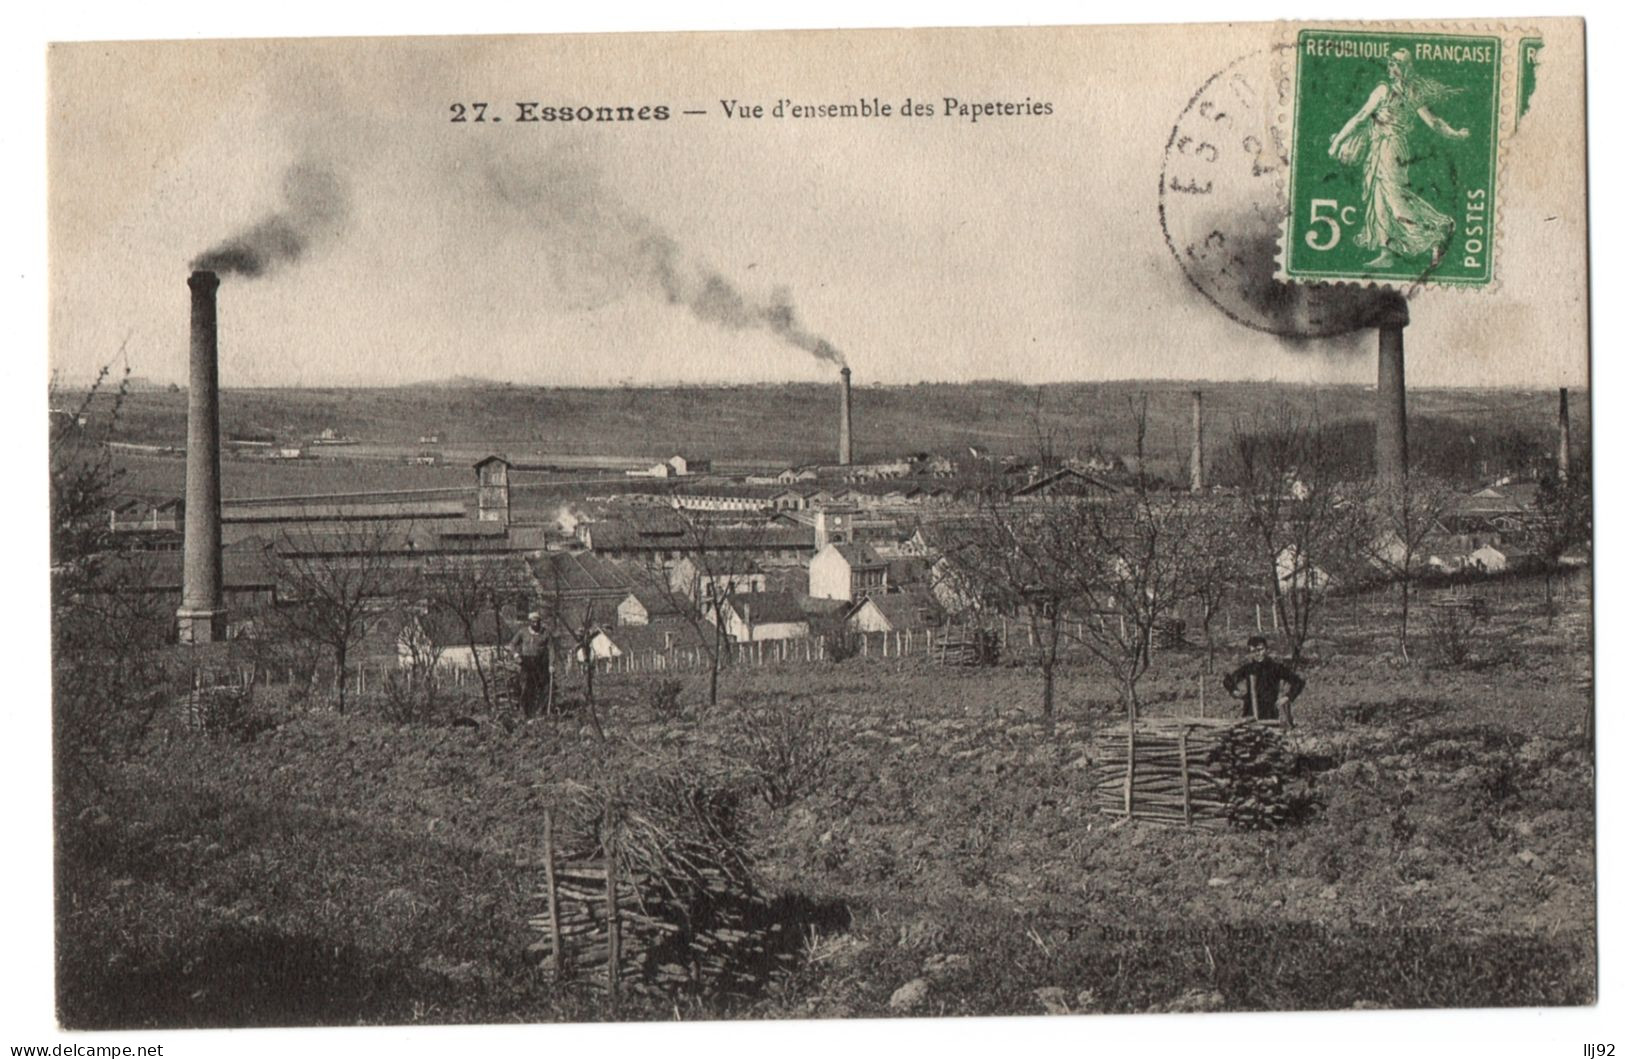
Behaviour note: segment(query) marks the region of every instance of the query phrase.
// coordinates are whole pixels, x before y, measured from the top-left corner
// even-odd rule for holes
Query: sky
[[[1215,72],[1271,41],[1267,25],[932,32],[572,36],[60,45],[50,52],[51,367],[74,380],[123,355],[136,375],[173,382],[186,375],[189,264],[248,230],[300,243],[300,258],[251,280],[229,274],[219,296],[221,382],[229,386],[388,384],[468,376],[524,384],[583,385],[827,380],[843,359],[859,384],[995,378],[1031,382],[1141,378],[1275,379],[1301,383],[1372,383],[1376,340],[1368,331],[1331,343],[1288,344],[1234,323],[1194,291],[1162,236],[1158,193],[1171,132],[1194,93]],[[1500,284],[1493,292],[1423,291],[1406,338],[1412,385],[1583,386],[1587,378],[1583,170],[1526,160],[1581,156],[1581,64],[1551,60],[1533,110],[1508,146]],[[933,116],[866,119],[727,118],[722,100],[771,106],[792,103],[929,100]],[[707,110],[662,121],[595,124],[518,122],[517,102]],[[969,119],[944,116],[945,98],[1045,103],[1051,113]],[[506,123],[451,122],[451,104],[478,102]]]

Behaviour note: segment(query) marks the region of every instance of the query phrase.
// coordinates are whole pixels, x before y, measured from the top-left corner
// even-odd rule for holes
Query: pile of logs
[[[529,922],[542,936],[530,949],[544,956],[542,966],[562,978],[577,977],[613,990],[696,990],[751,993],[766,985],[776,970],[788,967],[792,955],[781,939],[782,925],[771,921],[766,900],[737,890],[721,874],[714,874],[712,899],[691,904],[674,900],[659,881],[641,873],[629,873],[619,863],[612,883],[608,859],[559,862],[538,896],[546,909]]]
[[[991,629],[968,628],[961,630],[945,630],[937,642],[937,658],[942,664],[964,666],[993,666],[998,665],[1001,649],[999,633]]]
[[[1104,812],[1121,817],[1192,826],[1259,828],[1279,826],[1287,820],[1289,804],[1284,784],[1292,766],[1276,722],[1189,717],[1156,717],[1118,725],[1101,732],[1094,790]]]
[[[1293,757],[1283,744],[1278,726],[1270,722],[1251,722],[1234,725],[1226,731],[1208,755],[1209,767],[1218,778],[1227,804],[1228,818],[1232,826],[1250,830],[1279,828],[1288,822],[1293,807],[1285,783],[1293,768]]]

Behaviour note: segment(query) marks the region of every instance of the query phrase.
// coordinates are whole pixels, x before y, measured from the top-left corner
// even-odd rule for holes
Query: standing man
[[[1293,727],[1291,705],[1304,689],[1305,680],[1286,665],[1270,657],[1266,639],[1259,634],[1248,639],[1248,661],[1226,676],[1222,682],[1226,690],[1233,698],[1243,701],[1243,717],[1255,717],[1261,720],[1283,720],[1287,728]],[[1284,682],[1287,687],[1286,699],[1278,704],[1281,686]]]
[[[550,688],[550,644],[542,625],[540,612],[533,611],[528,614],[528,623],[515,634],[508,646],[518,659],[520,666],[520,705],[527,720],[535,717],[539,703],[546,703]]]

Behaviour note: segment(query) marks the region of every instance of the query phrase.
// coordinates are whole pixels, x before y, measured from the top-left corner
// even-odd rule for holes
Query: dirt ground
[[[1135,823],[1113,827],[1091,791],[1098,728],[1120,718],[1112,689],[1082,665],[1063,669],[1054,735],[1041,722],[1036,668],[949,669],[918,658],[789,665],[724,673],[724,704],[706,708],[702,677],[688,677],[680,717],[656,715],[645,676],[600,679],[606,746],[578,714],[525,726],[391,723],[372,715],[268,709],[264,723],[210,737],[166,726],[92,805],[59,822],[59,1009],[68,1027],[547,1021],[611,1016],[596,990],[548,981],[526,953],[540,872],[541,813],[561,779],[591,783],[607,763],[655,755],[703,769],[740,765],[734,703],[791,694],[829,720],[807,755],[827,751],[786,807],[750,800],[748,828],[763,888],[808,908],[797,968],[758,996],[625,1002],[616,1017],[800,1017],[1583,1004],[1596,998],[1594,764],[1589,737],[1590,610],[1572,599],[1554,620],[1533,603],[1500,603],[1466,662],[1448,667],[1420,646],[1402,662],[1382,622],[1312,644],[1291,745],[1299,757],[1293,783],[1313,808],[1304,823],[1273,832],[1209,831]],[[1141,689],[1149,713],[1194,712],[1201,651],[1165,651]]]

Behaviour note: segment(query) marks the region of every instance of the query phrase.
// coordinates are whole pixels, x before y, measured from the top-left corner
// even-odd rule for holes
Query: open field
[[[644,677],[602,680],[607,744],[576,716],[519,727],[392,723],[365,709],[343,717],[296,702],[264,707],[266,728],[210,737],[168,728],[112,777],[98,804],[59,823],[59,1015],[71,1027],[546,1021],[607,1016],[593,990],[551,984],[524,955],[539,877],[541,780],[595,782],[604,766],[659,752],[707,769],[740,764],[732,701],[792,691],[828,720],[826,769],[785,809],[749,801],[749,835],[765,886],[808,909],[798,968],[757,997],[627,1002],[621,1017],[830,1017],[897,1013],[951,1014],[1587,1004],[1596,998],[1593,769],[1589,731],[1590,600],[1570,598],[1552,621],[1533,603],[1498,601],[1467,665],[1446,667],[1421,641],[1414,663],[1392,659],[1392,637],[1376,622],[1316,641],[1298,714],[1296,781],[1315,807],[1303,824],[1272,833],[1182,831],[1138,823],[1115,828],[1092,808],[1089,790],[1099,726],[1119,718],[1108,687],[1084,667],[1063,669],[1055,735],[1038,723],[1039,677],[1032,667],[949,670],[914,659],[771,667],[725,673],[723,706],[707,710],[699,677],[688,677],[682,717],[655,716]],[[1190,710],[1199,652],[1163,652],[1143,688],[1152,713]],[[891,1002],[908,982],[909,1005]]]
[[[221,464],[222,499],[325,496],[367,494],[376,498],[393,493],[426,495],[433,491],[441,499],[472,498],[475,479],[473,460],[430,466],[409,466],[397,461],[359,461],[343,459],[255,460],[225,458]],[[624,488],[630,480],[623,474],[515,472],[511,488],[516,511],[531,512],[547,497],[578,496]],[[118,454],[112,463],[120,473],[118,487],[121,495],[155,500],[184,494],[185,466],[184,458]]]
[[[387,490],[471,490],[473,461],[493,452],[521,462],[572,468],[572,474],[516,474],[516,500],[522,507],[541,498],[609,489],[626,481],[621,470],[680,452],[714,460],[723,474],[834,458],[834,389],[789,386],[659,389],[434,388],[417,387],[346,390],[225,390],[222,395],[222,431],[266,430],[296,441],[330,427],[364,438],[367,444],[313,449],[319,458],[281,461],[222,459],[222,493],[225,498],[310,495]],[[1348,452],[1369,454],[1373,393],[1361,387],[1313,388],[1266,384],[1164,382],[1025,387],[1006,383],[936,384],[857,391],[857,458],[931,451],[963,456],[973,444],[983,451],[1032,455],[1035,419],[1064,452],[1133,452],[1129,398],[1149,395],[1148,448],[1160,472],[1178,478],[1188,458],[1190,386],[1203,387],[1208,461],[1217,465],[1239,420],[1254,424],[1281,400],[1349,425]],[[1458,475],[1478,477],[1484,460],[1496,467],[1495,439],[1517,431],[1548,448],[1555,440],[1555,394],[1524,390],[1411,390],[1410,395],[1412,451],[1447,458]],[[181,446],[185,438],[185,394],[143,390],[129,395],[117,436],[127,441]],[[184,491],[183,458],[120,453],[115,459],[124,495],[165,499]],[[1571,397],[1574,438],[1582,455],[1589,435],[1589,403],[1580,393]],[[442,455],[439,466],[405,466],[403,457],[426,447]],[[419,447],[416,437],[430,430],[445,430],[445,444]]]
[[[444,431],[443,449],[509,453],[516,459],[595,456],[628,459],[665,458],[675,452],[724,461],[809,462],[834,459],[838,392],[833,384],[664,388],[414,387],[359,389],[225,389],[221,396],[221,425],[224,432],[268,431],[290,440],[313,437],[328,428],[377,444],[417,447],[416,438],[430,431]],[[1134,450],[1129,399],[1147,394],[1150,454],[1174,467],[1183,462],[1189,439],[1189,389],[1203,388],[1210,452],[1216,453],[1238,420],[1266,414],[1281,400],[1318,411],[1324,421],[1372,420],[1375,391],[1357,386],[1313,387],[1231,382],[1124,382],[1031,386],[994,382],[854,388],[854,440],[858,459],[926,451],[960,455],[970,446],[997,453],[1031,452],[1036,420],[1064,452],[1092,449],[1125,454]],[[1468,445],[1514,427],[1555,444],[1556,392],[1478,389],[1411,389],[1411,443],[1415,452],[1438,452],[1444,443]],[[182,445],[185,437],[186,394],[159,390],[131,393],[121,416],[120,437],[133,442]],[[1576,442],[1589,437],[1589,402],[1584,391],[1570,395]],[[420,468],[430,480],[440,468]]]

